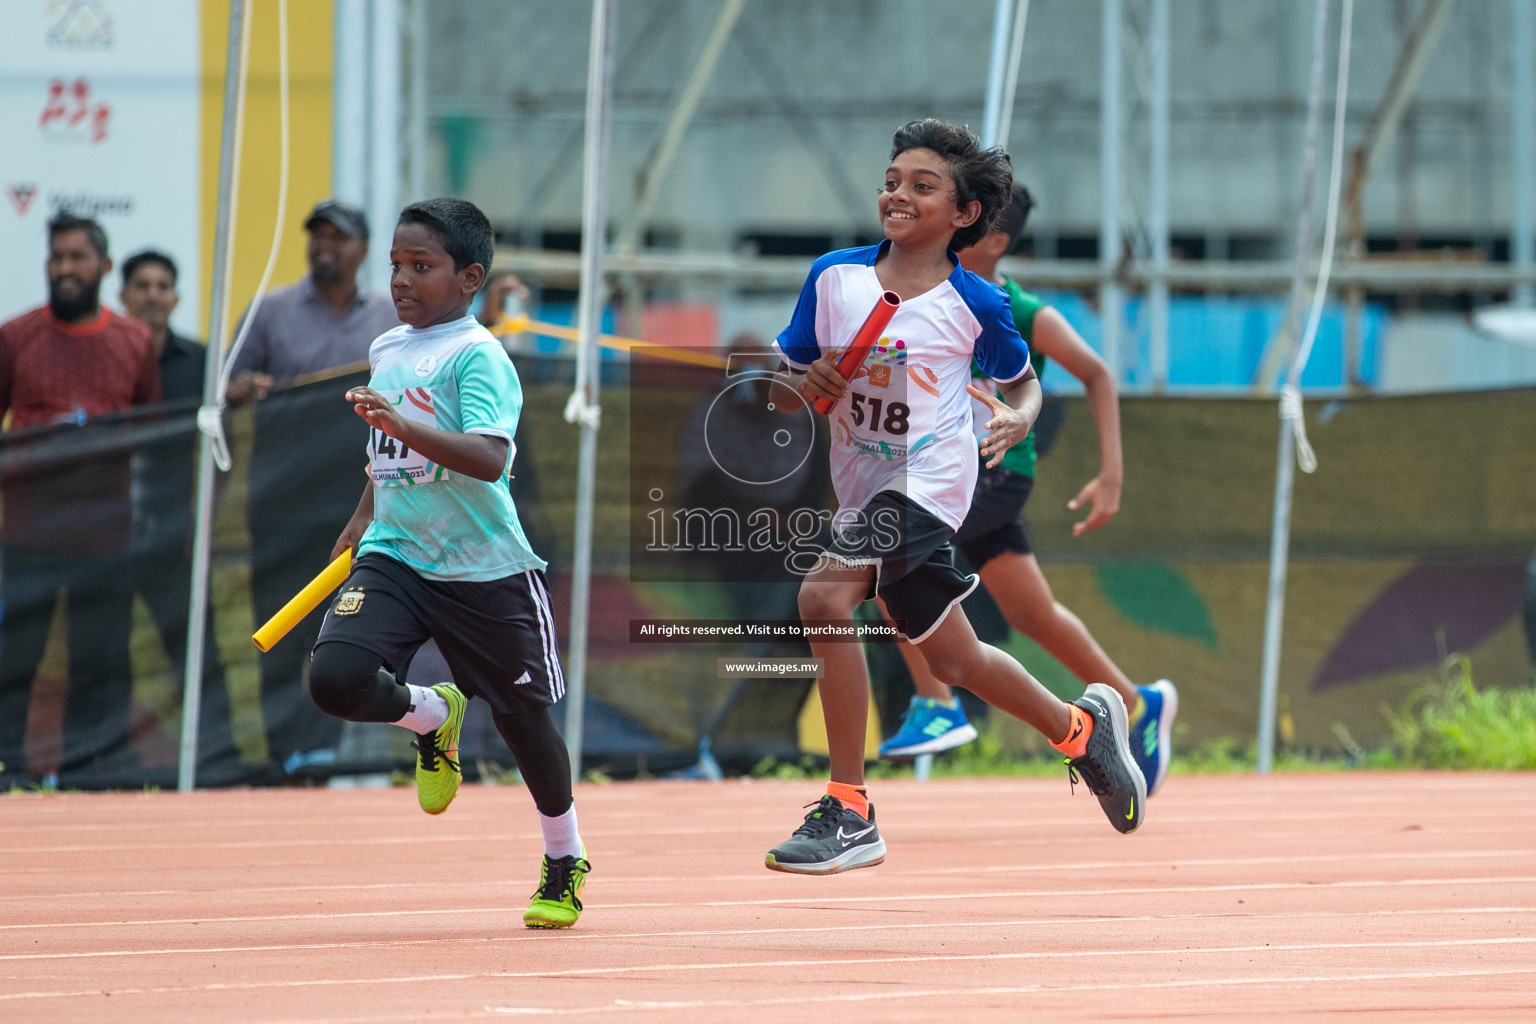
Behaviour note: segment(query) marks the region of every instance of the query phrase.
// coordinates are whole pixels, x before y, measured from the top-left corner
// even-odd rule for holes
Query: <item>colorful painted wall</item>
[[[1521,622],[1521,593],[1536,530],[1536,391],[1362,399],[1308,404],[1309,432],[1320,462],[1316,475],[1297,474],[1280,678],[1280,741],[1292,747],[1337,750],[1351,742],[1377,746],[1390,738],[1384,707],[1399,708],[1417,687],[1436,679],[1446,653],[1468,654],[1479,686],[1520,686],[1530,680],[1530,657]],[[1179,741],[1184,746],[1224,737],[1246,745],[1256,732],[1278,421],[1273,400],[1127,399],[1122,404],[1127,479],[1121,514],[1102,531],[1074,541],[1067,502],[1096,471],[1097,447],[1091,417],[1081,400],[1069,400],[1065,426],[1041,467],[1026,519],[1057,598],[1078,613],[1133,680],[1173,678],[1183,694]],[[686,743],[730,702],[729,687],[715,679],[714,646],[631,647],[624,632],[631,616],[720,616],[729,605],[717,583],[630,583],[623,532],[644,533],[643,513],[625,505],[625,478],[631,495],[675,481],[686,413],[718,382],[705,371],[670,370],[606,392],[597,520],[599,580],[593,620],[594,690],[675,741]],[[568,551],[575,431],[558,418],[565,391],[530,392],[526,457],[537,462],[559,569]],[[1031,642],[1015,633],[1000,642],[1057,691],[1072,695],[1080,685]],[[1030,747],[1028,729],[1004,730],[1011,744]]]

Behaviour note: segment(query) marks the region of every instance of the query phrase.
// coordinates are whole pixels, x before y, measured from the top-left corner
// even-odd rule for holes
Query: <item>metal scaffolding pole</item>
[[[426,167],[428,156],[428,118],[427,111],[429,38],[427,8],[428,0],[412,0],[410,29],[411,67],[409,106],[410,172],[408,201],[414,202],[426,199]]]
[[[238,155],[239,118],[237,114],[244,57],[245,0],[231,0],[227,42],[213,267],[203,399],[204,408],[216,408],[226,340],[227,309],[233,258],[231,242],[234,185]],[[184,686],[178,774],[178,791],[189,792],[195,787],[199,720],[208,604],[215,469],[213,435],[202,431],[199,436],[199,452]]]
[[[1510,258],[1518,274],[1528,277],[1536,260],[1536,236],[1533,232],[1533,191],[1536,187],[1536,146],[1533,142],[1536,113],[1536,17],[1533,13],[1533,0],[1511,0],[1511,41],[1512,85],[1511,126],[1512,148],[1511,179],[1511,227]],[[1515,287],[1512,298],[1517,307],[1530,308],[1534,294],[1529,283]]]
[[[387,256],[392,229],[399,211],[401,175],[400,142],[402,97],[401,92],[401,0],[372,0],[369,104],[367,213],[373,238],[370,256],[361,273],[373,290],[389,295],[390,279]]]
[[[601,371],[598,349],[604,294],[604,260],[607,241],[607,186],[613,79],[612,26],[615,0],[593,0],[585,120],[581,261],[581,274],[578,292],[578,348],[575,387],[565,410],[566,420],[580,425],[573,569],[568,685],[566,701],[565,738],[570,755],[573,782],[580,779],[583,736],[597,444],[601,412],[599,397]]]
[[[746,0],[724,0],[710,34],[676,102],[662,137],[638,174],[635,206],[616,236],[615,249],[621,255],[632,255],[639,246],[639,241],[654,208],[660,184],[666,177],[684,136],[696,112],[705,88],[744,9]]]
[[[1007,67],[1010,30],[1013,20],[1013,0],[995,0],[994,21],[991,39],[991,50],[981,136],[985,145],[994,145],[999,136],[1002,112],[1005,78]]]
[[[1279,438],[1262,664],[1256,770],[1260,774],[1269,774],[1273,762],[1280,653],[1289,544],[1290,520],[1295,469],[1295,437],[1291,424],[1282,418]],[[1315,184],[1329,0],[1316,0],[1303,158],[1302,189],[1296,227],[1296,254],[1284,336],[1299,346],[1306,283],[1311,260],[1312,209]],[[1346,102],[1341,95],[1336,102]]]
[[[1029,0],[1020,0],[1014,17],[1003,98],[996,129],[997,133],[994,143],[1007,150],[1022,58],[1022,50],[1029,9]]]
[[[987,102],[988,115],[984,116],[981,144],[985,147],[997,145],[1006,147],[1006,136],[1012,109],[1022,46],[1025,20],[1028,12],[1028,0],[1023,0],[1017,13],[1017,19],[1010,24],[1013,13],[1010,2],[1008,11],[1004,12],[1005,0],[999,0],[991,49]],[[914,763],[914,778],[919,781],[928,781],[935,757],[931,752],[916,756]]]
[[[1121,335],[1123,297],[1117,274],[1122,245],[1120,210],[1121,138],[1121,0],[1102,0],[1103,19],[1102,34],[1101,125],[1101,215],[1099,237],[1099,261],[1101,273],[1099,296],[1103,356],[1116,383],[1122,382]]]
[[[1360,260],[1365,256],[1364,191],[1380,153],[1389,146],[1414,95],[1451,13],[1454,0],[1427,0],[1403,44],[1388,84],[1370,122],[1363,140],[1353,153],[1350,175],[1345,191],[1350,260]],[[1353,386],[1358,383],[1357,368],[1361,334],[1360,321],[1364,303],[1364,288],[1352,287],[1347,292],[1345,335],[1346,380]],[[1283,371],[1283,359],[1278,347],[1271,343],[1264,352],[1253,382],[1255,389],[1263,389]]]
[[[1168,197],[1170,122],[1170,27],[1169,0],[1152,0],[1150,44],[1151,72],[1149,200],[1149,226],[1152,279],[1148,292],[1150,330],[1151,388],[1160,392],[1167,387],[1169,367],[1168,335],[1169,317],[1169,289],[1167,277],[1170,254]]]
[[[367,96],[368,12],[366,0],[336,0],[334,15],[334,51],[332,135],[332,194],[344,201],[361,206],[367,195]]]

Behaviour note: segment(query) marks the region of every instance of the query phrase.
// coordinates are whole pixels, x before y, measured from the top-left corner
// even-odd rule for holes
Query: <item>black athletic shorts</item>
[[[543,574],[534,570],[487,582],[429,580],[389,557],[371,553],[360,557],[327,611],[316,646],[333,640],[352,644],[377,654],[398,679],[428,685],[442,680],[408,680],[409,666],[417,650],[429,637],[435,639],[459,689],[484,700],[497,712],[514,714],[549,707],[565,693],[565,683],[559,661],[555,627]]]
[[[951,608],[965,597],[980,583],[978,577],[961,573],[956,567],[950,540],[955,533],[949,526],[899,492],[882,490],[866,505],[860,518],[836,533],[827,555],[850,566],[874,565],[877,569],[876,581],[866,600],[878,595],[904,635],[914,641],[925,639],[943,620]]]
[[[964,554],[970,565],[979,570],[994,557],[1007,552],[1030,554],[1032,549],[1026,527],[1021,517],[1022,509],[1032,490],[1033,478],[999,466],[988,470],[984,463],[980,469],[969,512],[953,542]]]

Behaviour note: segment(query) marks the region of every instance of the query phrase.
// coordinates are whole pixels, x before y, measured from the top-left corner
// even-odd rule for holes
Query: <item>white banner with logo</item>
[[[0,240],[0,321],[46,302],[47,220],[60,209],[96,219],[106,229],[114,262],[148,247],[166,252],[179,266],[181,303],[172,320],[175,331],[198,338],[207,330],[199,305],[203,273],[200,263],[200,45],[198,0],[5,0],[0,54]],[[119,310],[120,275],[115,271],[102,283],[102,301]]]

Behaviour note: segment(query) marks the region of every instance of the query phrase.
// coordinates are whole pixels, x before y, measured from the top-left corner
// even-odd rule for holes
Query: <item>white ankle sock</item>
[[[422,734],[433,732],[446,722],[449,716],[449,709],[446,701],[441,694],[430,688],[407,684],[407,688],[410,692],[411,703],[406,714],[394,723],[415,733]]]
[[[539,818],[544,841],[546,856],[556,860],[568,856],[580,857],[582,853],[582,845],[579,835],[576,810],[573,804],[564,814],[554,817],[549,817],[540,813]]]

